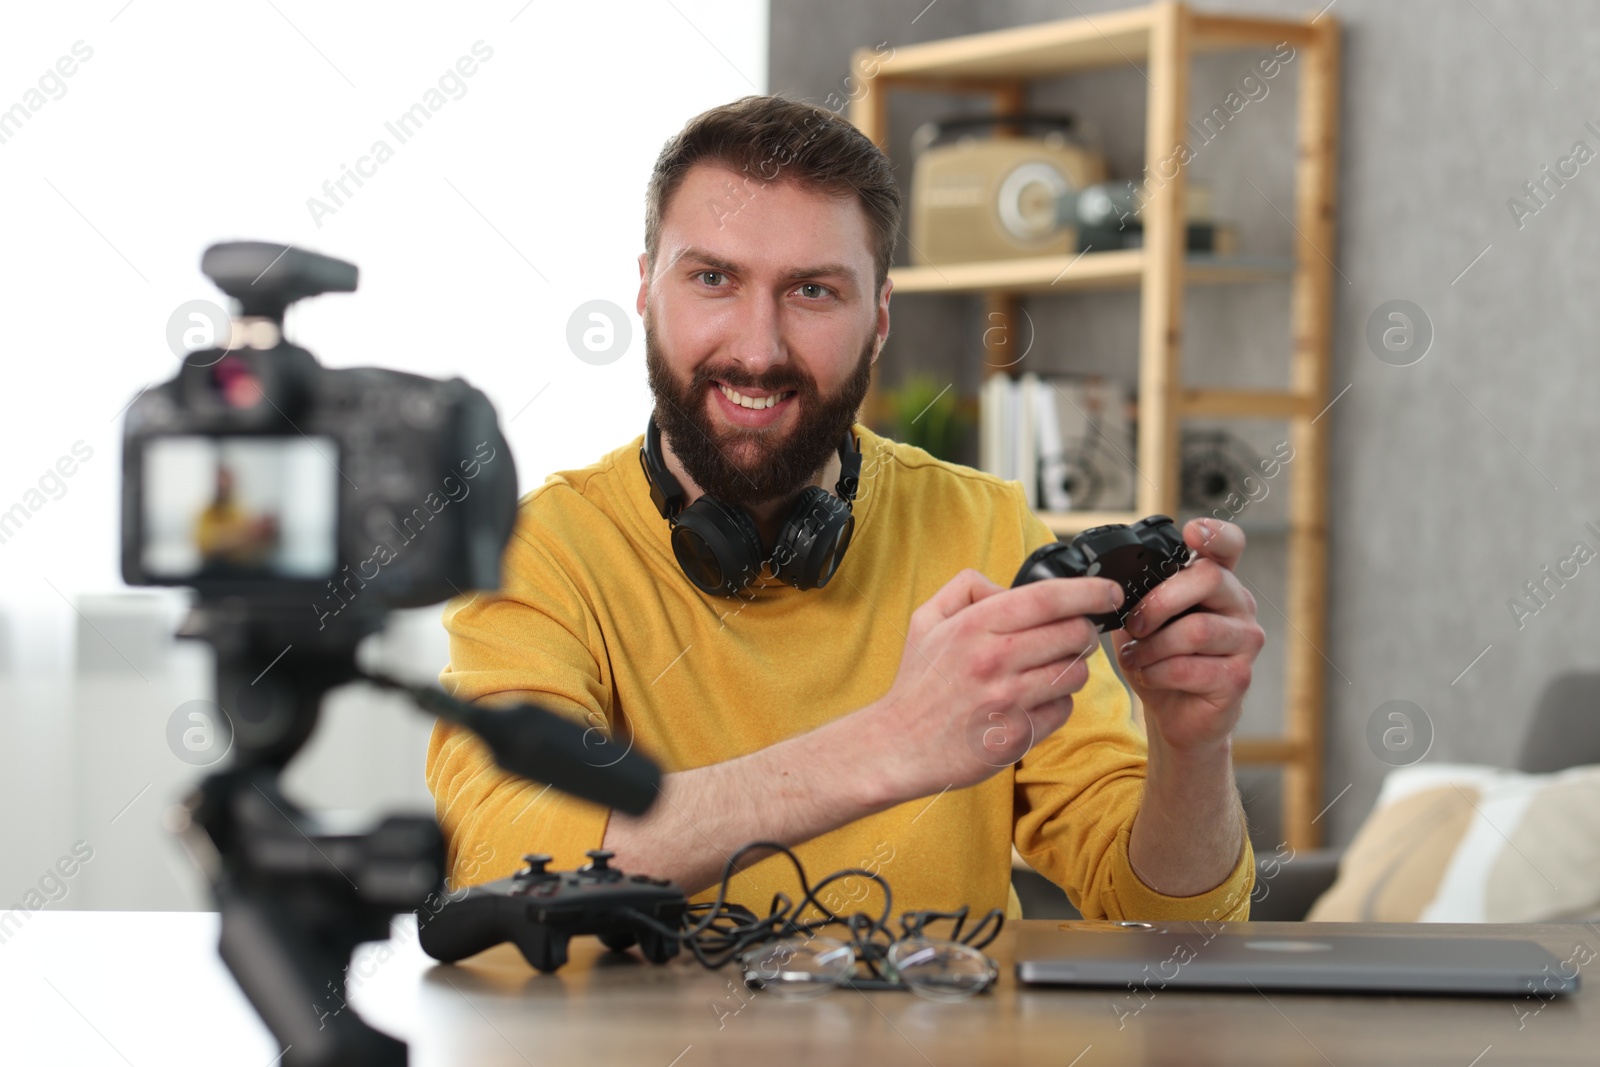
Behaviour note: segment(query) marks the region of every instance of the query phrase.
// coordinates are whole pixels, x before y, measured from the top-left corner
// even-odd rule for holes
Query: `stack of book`
[[[1120,382],[1094,378],[1026,373],[1019,375],[993,374],[986,379],[980,393],[979,467],[1004,479],[1021,482],[1031,509],[1058,512],[1073,510],[1130,510],[1135,503],[1134,438],[1126,387]]]

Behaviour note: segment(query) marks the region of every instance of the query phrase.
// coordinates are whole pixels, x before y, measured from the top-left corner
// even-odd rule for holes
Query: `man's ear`
[[[876,364],[888,336],[890,327],[889,306],[889,297],[893,284],[891,279],[886,278],[877,303],[876,314],[876,337],[872,361]]]
[[[649,256],[647,252],[640,252],[638,260],[640,284],[636,300],[636,312],[642,317],[645,310],[649,280]]]

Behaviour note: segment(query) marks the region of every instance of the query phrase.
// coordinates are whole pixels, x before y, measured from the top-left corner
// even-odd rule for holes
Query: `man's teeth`
[[[741,406],[756,410],[762,410],[772,406],[792,394],[792,390],[760,398],[750,398],[720,383],[716,383],[721,392],[731,401]]]

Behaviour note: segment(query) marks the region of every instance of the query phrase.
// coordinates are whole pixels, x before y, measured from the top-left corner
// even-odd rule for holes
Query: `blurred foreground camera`
[[[254,613],[292,622],[301,637],[329,628],[370,631],[385,609],[430,605],[464,590],[498,588],[500,556],[515,520],[516,471],[488,398],[459,378],[442,381],[379,368],[328,369],[282,335],[285,311],[296,299],[357,288],[356,266],[279,244],[240,242],[213,246],[203,255],[202,270],[239,305],[230,334],[218,347],[189,353],[175,378],[142,394],[128,410],[123,453],[123,576],[132,585],[193,585],[205,600],[244,596]]]
[[[660,769],[636,751],[601,766],[589,760],[586,725],[531,705],[494,711],[357,667],[357,644],[382,628],[389,609],[428,605],[468,591],[499,589],[501,558],[516,518],[516,471],[489,399],[459,378],[443,381],[377,368],[327,369],[283,336],[284,313],[296,299],[357,288],[356,266],[293,247],[238,241],[208,248],[201,268],[237,305],[221,347],[188,353],[176,377],[139,395],[128,408],[123,440],[122,571],[130,585],[191,585],[198,595],[179,635],[208,642],[216,652],[216,699],[229,734],[229,763],[200,782],[174,816],[174,829],[208,878],[221,920],[219,954],[284,1050],[283,1067],[404,1065],[406,1045],[366,1025],[354,1011],[320,1012],[317,1005],[344,1000],[346,968],[357,943],[387,939],[394,913],[437,909],[444,883],[445,843],[431,816],[391,816],[367,832],[334,831],[281,792],[279,775],[315,729],[323,697],[336,687],[360,680],[405,694],[419,708],[472,730],[507,771],[629,814],[643,814],[658,793]]]

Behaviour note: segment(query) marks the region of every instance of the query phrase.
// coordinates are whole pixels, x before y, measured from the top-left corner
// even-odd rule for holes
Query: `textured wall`
[[[1600,564],[1567,563],[1565,584],[1547,581],[1543,607],[1523,587],[1574,554],[1576,541],[1600,552],[1600,506],[1593,473],[1600,450],[1600,386],[1594,358],[1600,264],[1592,252],[1600,194],[1600,164],[1574,143],[1600,154],[1600,6],[1576,2],[1338,0],[1326,14],[1342,25],[1344,54],[1335,248],[1333,362],[1330,420],[1330,546],[1327,708],[1329,840],[1346,842],[1372,803],[1387,767],[1366,739],[1369,720],[1385,701],[1407,700],[1421,708],[1434,734],[1427,761],[1511,762],[1541,686],[1563,670],[1596,668]],[[821,103],[842,90],[851,48],[885,41],[893,45],[1135,6],[1106,0],[946,0],[864,4],[851,0],[771,0],[771,89]],[[1236,223],[1246,251],[1285,255],[1294,236],[1277,209],[1292,215],[1293,62],[1196,159],[1190,177],[1213,185],[1218,215]],[[1191,289],[1184,314],[1191,383],[1282,385],[1288,335],[1287,285]],[[1100,294],[1033,299],[1024,304],[1036,330],[1035,369],[1130,374],[1137,343],[1137,296]],[[910,368],[933,370],[971,393],[979,381],[979,306],[974,298],[910,296],[894,300],[892,336],[879,368],[890,386]],[[1068,107],[1099,124],[1114,177],[1135,177],[1141,168],[1146,84],[1140,71],[1124,66],[1041,84],[1034,105]],[[1434,339],[1424,359],[1404,367],[1379,361],[1365,339],[1367,320],[1380,305],[1397,298],[1417,303],[1431,322]],[[1273,729],[1281,709],[1281,647],[1298,638],[1264,601],[1260,614],[1270,636],[1244,716],[1247,733]],[[909,187],[908,138],[925,118],[974,107],[966,101],[896,94],[891,111],[891,153]],[[1247,575],[1280,604],[1282,536],[1273,529],[1270,496],[1254,519]],[[1199,63],[1190,101],[1196,114],[1218,103],[1254,57],[1236,52]],[[1247,775],[1258,844],[1275,838],[1276,775]],[[1195,8],[1290,17],[1313,16],[1322,4],[1229,0]],[[1568,175],[1535,201],[1522,187],[1548,167]],[[1260,447],[1283,438],[1282,423],[1240,427]]]

